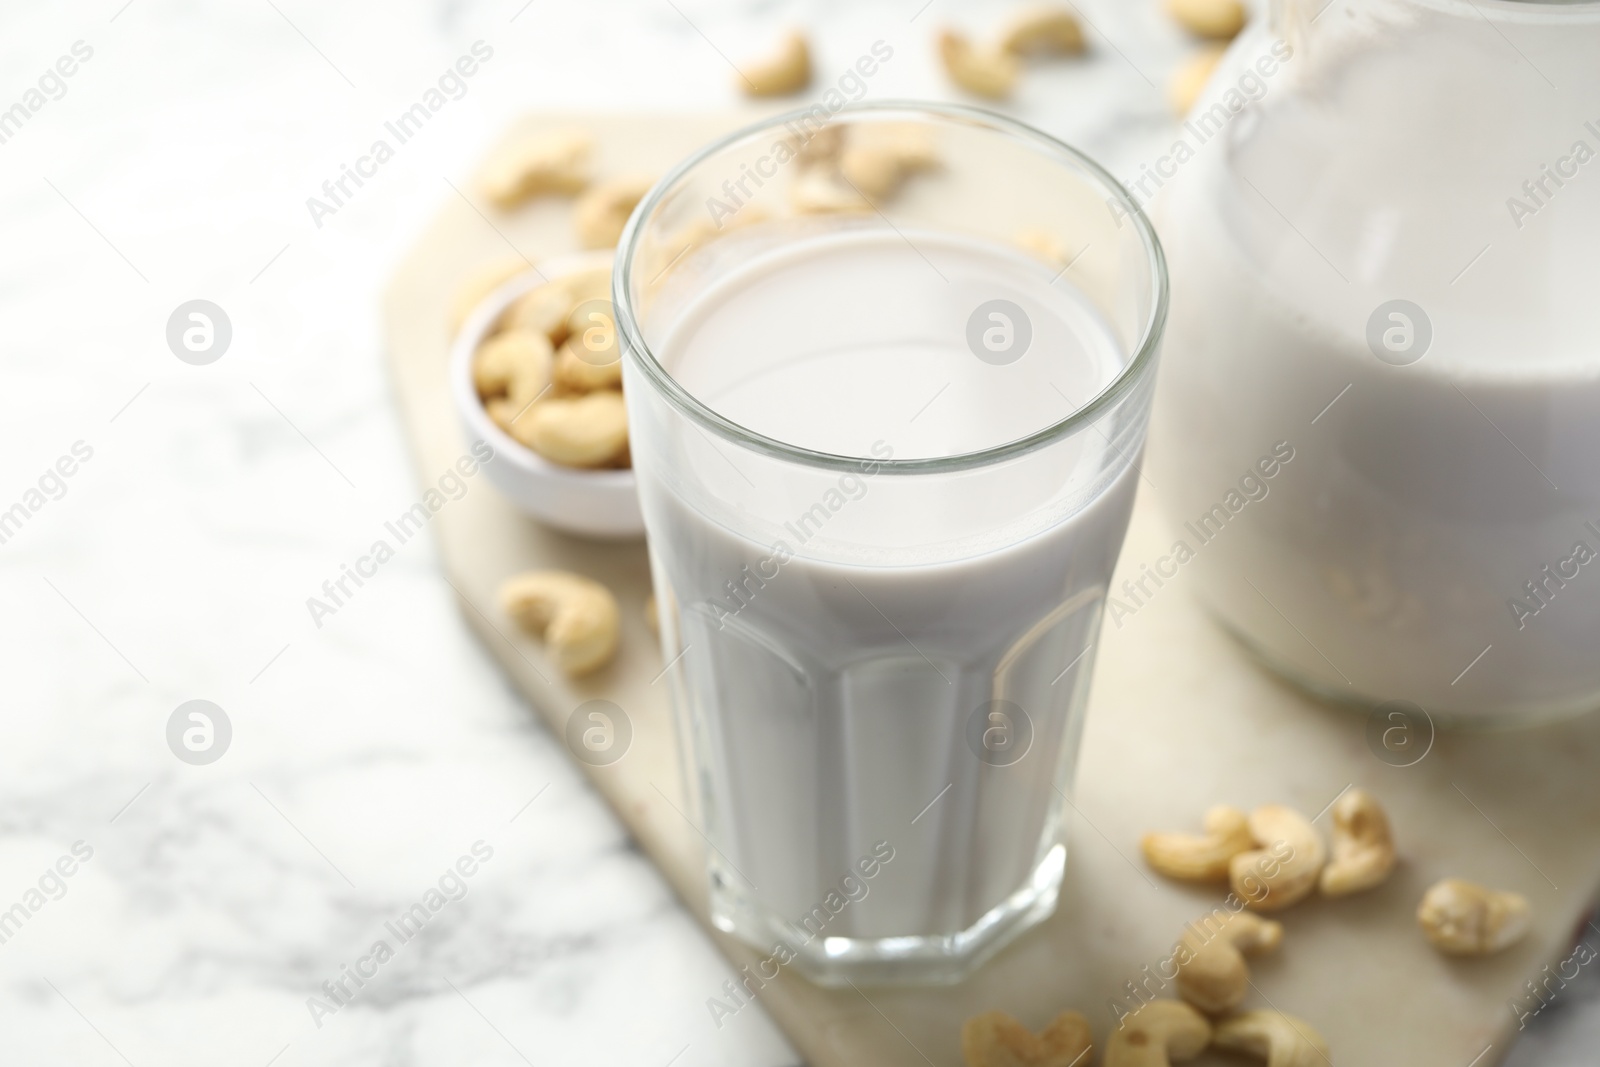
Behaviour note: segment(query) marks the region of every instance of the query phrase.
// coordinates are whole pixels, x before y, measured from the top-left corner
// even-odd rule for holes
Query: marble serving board
[[[1149,982],[1183,924],[1220,902],[1221,891],[1168,883],[1145,870],[1136,843],[1145,829],[1193,827],[1208,804],[1286,803],[1319,816],[1345,788],[1358,784],[1385,800],[1397,830],[1404,861],[1385,887],[1342,901],[1313,900],[1281,916],[1288,928],[1284,951],[1256,962],[1248,1007],[1275,1007],[1315,1024],[1341,1064],[1419,1067],[1486,1067],[1506,1055],[1518,1027],[1512,1004],[1533,1008],[1523,982],[1567,956],[1600,879],[1600,717],[1511,734],[1440,733],[1419,763],[1401,768],[1379,759],[1369,745],[1365,716],[1312,702],[1259,670],[1200,612],[1179,574],[1134,611],[1108,622],[1100,639],[1077,793],[1067,817],[1070,856],[1058,913],[957,988],[823,990],[786,971],[760,991],[760,1002],[814,1067],[960,1064],[960,1023],[976,1012],[1000,1007],[1037,1028],[1066,1006],[1086,1013],[1101,1044],[1131,983]],[[650,578],[643,543],[595,544],[541,527],[491,490],[468,494],[433,520],[446,575],[459,595],[465,619],[558,737],[580,702],[602,697],[625,709],[634,734],[623,759],[584,770],[693,914],[706,922],[705,843],[687,813],[660,652],[643,616]],[[450,304],[462,279],[483,264],[520,253],[535,262],[576,248],[567,201],[546,200],[513,212],[497,211],[461,181],[391,280],[382,309],[395,388],[420,482],[431,485],[465,451],[445,383]],[[616,662],[592,678],[570,683],[495,606],[499,582],[519,570],[559,567],[599,578],[615,591],[624,611],[621,649]],[[1532,936],[1500,956],[1482,960],[1445,959],[1426,945],[1412,917],[1424,888],[1447,874],[1519,890],[1534,902]],[[541,116],[527,125],[576,123],[594,131],[598,173],[660,172],[697,146],[737,125],[739,116]],[[1178,526],[1161,515],[1146,477],[1114,588],[1172,545]],[[736,970],[763,957],[707,926]]]

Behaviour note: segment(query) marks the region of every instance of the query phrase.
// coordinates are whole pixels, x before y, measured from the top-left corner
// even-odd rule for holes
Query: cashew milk
[[[1188,569],[1220,618],[1285,671],[1337,697],[1415,702],[1431,712],[1481,719],[1557,713],[1600,705],[1600,316],[1593,313],[1600,273],[1600,104],[1570,85],[1572,107],[1509,118],[1500,80],[1431,74],[1486,67],[1503,43],[1469,12],[1416,14],[1398,42],[1328,55],[1310,50],[1295,63],[1326,59],[1240,117],[1167,191],[1156,215],[1174,279],[1168,348],[1158,404],[1152,472],[1175,522],[1198,521],[1233,477],[1279,440],[1293,443],[1296,457],[1262,504],[1236,516]],[[1595,75],[1579,38],[1557,69]],[[1393,317],[1383,309],[1398,298],[1421,310]]]
[[[810,495],[797,493],[781,510],[793,518],[758,538],[714,518],[714,501],[695,511],[643,479],[656,582],[670,611],[668,656],[678,655],[698,701],[693,713],[717,896],[784,919],[789,930],[755,929],[794,940],[952,934],[994,919],[1008,899],[1052,907],[1063,860],[1056,823],[1076,741],[1106,584],[1122,542],[1136,484],[1137,443],[1122,457],[1089,425],[1067,444],[1059,479],[1085,464],[1104,463],[1095,484],[1061,498],[1045,524],[1010,523],[967,490],[967,473],[913,476],[948,478],[949,495],[896,504],[910,476],[882,471],[881,461],[950,456],[1007,443],[1057,422],[1115,378],[1127,356],[1087,300],[1053,270],[1000,246],[922,232],[872,230],[799,240],[739,268],[681,311],[660,350],[661,362],[692,395],[741,426],[783,442],[856,460]],[[968,342],[968,321],[977,307],[999,297],[1024,310],[1032,340],[1022,358],[1000,365],[977,357]],[[691,461],[732,472],[740,457],[691,438]],[[635,457],[643,465],[668,462],[654,453]]]

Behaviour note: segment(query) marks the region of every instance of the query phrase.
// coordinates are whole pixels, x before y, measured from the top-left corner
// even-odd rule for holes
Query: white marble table
[[[0,543],[0,663],[6,686],[0,784],[0,1058],[7,1065],[615,1064],[782,1065],[796,1056],[757,1009],[715,1026],[703,1005],[730,974],[563,754],[508,690],[461,625],[426,538],[417,538],[320,621],[305,607],[416,498],[381,364],[375,304],[389,267],[499,129],[531,108],[724,108],[736,100],[723,56],[756,52],[788,21],[813,27],[824,73],[882,38],[897,50],[870,87],[872,96],[952,96],[933,64],[930,36],[941,22],[992,18],[975,2],[774,3],[753,14],[724,1],[446,0],[326,5],[299,0],[103,0],[87,5],[16,5],[0,17],[0,110],[13,105],[80,42],[71,78],[46,78],[40,107],[0,145],[0,323],[6,388],[0,394],[0,513],[23,504]],[[1033,74],[1012,110],[1124,169],[1166,141],[1165,74],[1189,46],[1145,0],[1084,0],[1101,32],[1093,60]],[[478,40],[494,52],[425,128],[320,219],[306,206]],[[232,322],[230,349],[210,366],[180,363],[164,338],[173,309],[196,297],[216,302]],[[208,766],[181,762],[167,745],[168,717],[190,699],[215,701],[232,724],[227,752]],[[1591,1045],[1600,1021],[1562,1005],[1542,1042],[1562,1030]],[[421,902],[429,923],[404,942],[384,925]]]

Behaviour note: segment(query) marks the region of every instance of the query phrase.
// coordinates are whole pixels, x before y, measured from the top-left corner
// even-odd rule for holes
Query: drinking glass
[[[1114,178],[1082,154],[1020,123],[970,108],[888,103],[796,112],[750,127],[696,152],[651,190],[624,232],[613,286],[633,452],[650,547],[668,684],[685,751],[693,818],[706,840],[713,922],[764,952],[761,975],[791,964],[816,982],[953,982],[1054,908],[1066,859],[1059,814],[1071,788],[1103,602],[1132,508],[1167,297],[1163,255],[1149,223]]]

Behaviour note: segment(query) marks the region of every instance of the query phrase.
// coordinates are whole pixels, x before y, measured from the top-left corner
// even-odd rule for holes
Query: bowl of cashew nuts
[[[490,480],[521,511],[547,525],[584,537],[618,540],[642,537],[644,530],[629,452],[626,414],[621,391],[621,362],[610,302],[610,251],[554,257],[502,281],[466,311],[451,351],[449,371],[452,398],[466,439],[490,444],[496,459],[483,467]]]

